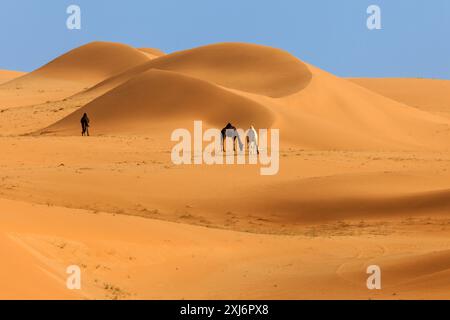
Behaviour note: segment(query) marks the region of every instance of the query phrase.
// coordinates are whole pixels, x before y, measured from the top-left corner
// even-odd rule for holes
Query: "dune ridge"
[[[148,61],[146,55],[134,48],[123,44],[107,42],[92,42],[70,51],[55,59],[34,71],[15,81],[25,83],[23,82],[32,81],[36,78],[43,78],[65,80],[93,84],[130,68],[134,66]]]
[[[221,43],[173,53],[158,58],[126,71],[99,84],[91,89],[103,92],[111,89],[137,75],[150,69],[157,69],[178,72],[229,88],[274,97],[280,97],[294,93],[304,88],[310,82],[311,74],[306,66],[300,60],[281,50],[264,46],[239,43]]]
[[[156,58],[165,55],[166,53],[159,49],[155,48],[139,48],[139,51],[143,52],[151,57],[152,58]]]
[[[0,85],[4,106],[11,107],[44,103],[50,101],[57,101],[67,98],[88,88],[118,73],[120,73],[134,66],[141,64],[150,60],[146,54],[134,48],[123,44],[107,42],[92,42],[72,50],[60,56],[39,68],[22,76]],[[17,99],[20,94],[20,104]]]

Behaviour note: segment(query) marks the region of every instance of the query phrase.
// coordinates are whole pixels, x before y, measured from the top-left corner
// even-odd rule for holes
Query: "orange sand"
[[[155,49],[136,49],[120,44],[97,42],[75,49],[35,71],[24,75],[0,71],[0,165],[0,270],[0,298],[77,299],[213,299],[370,299],[449,299],[450,251],[450,101],[446,81],[407,79],[342,79],[301,61],[280,49],[240,43],[219,44],[168,54]],[[259,166],[173,166],[170,157],[170,133],[181,126],[192,130],[193,120],[203,120],[206,127],[222,128],[229,121],[238,126],[281,129],[280,174],[273,176],[259,176]],[[366,288],[366,266],[377,263],[382,268],[383,290],[371,291]],[[82,268],[83,290],[72,291],[65,289],[66,267],[75,264]],[[92,120],[91,138],[80,137],[79,118],[86,111]]]

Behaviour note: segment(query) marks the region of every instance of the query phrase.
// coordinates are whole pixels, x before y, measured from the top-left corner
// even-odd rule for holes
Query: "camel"
[[[236,140],[238,140],[240,150],[243,150],[243,144],[237,131],[236,127],[232,126],[231,123],[228,123],[225,128],[224,127],[221,131],[222,141],[223,152],[226,152],[226,148],[225,144],[226,140],[227,137],[233,139],[233,150],[235,153],[236,149]]]
[[[258,136],[257,132],[253,126],[253,124],[250,129],[247,132],[246,136],[247,148],[249,152],[249,154],[255,154],[259,155]]]

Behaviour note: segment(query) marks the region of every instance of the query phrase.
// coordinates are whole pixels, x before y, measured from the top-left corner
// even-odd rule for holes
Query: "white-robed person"
[[[252,125],[248,131],[246,137],[247,147],[249,151],[249,154],[255,154],[255,152],[259,155],[258,139],[258,135],[255,129]]]

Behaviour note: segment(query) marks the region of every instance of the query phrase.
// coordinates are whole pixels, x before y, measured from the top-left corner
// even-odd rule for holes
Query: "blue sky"
[[[94,40],[115,41],[138,47],[156,47],[168,52],[185,49],[211,43],[229,41],[250,42],[282,48],[302,59],[326,70],[341,76],[384,77],[417,77],[450,79],[450,0],[444,0],[231,0],[224,1],[214,0],[71,0],[1,0],[0,5],[0,69],[30,71],[73,48]],[[383,30],[369,31],[366,26],[367,7],[373,3],[381,7]],[[80,5],[82,12],[82,30],[68,30],[66,26],[66,8],[72,4]]]

